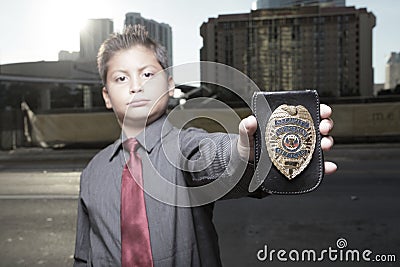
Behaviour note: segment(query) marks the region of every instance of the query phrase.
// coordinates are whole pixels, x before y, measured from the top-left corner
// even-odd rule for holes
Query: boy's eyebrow
[[[116,73],[117,72],[128,73],[128,71],[124,69],[116,69],[114,70],[110,70],[109,73],[112,74]]]
[[[151,67],[157,69],[159,68],[155,65],[151,64],[148,64],[138,68],[139,73],[141,71],[142,71],[147,68]],[[116,69],[114,70],[110,70],[109,73],[112,74],[117,73],[115,72],[120,72],[128,74],[126,73],[130,72],[126,69]]]
[[[145,65],[139,68],[139,71],[142,71],[147,68],[151,67],[156,69],[159,68],[155,65],[151,64],[146,64],[148,65]]]

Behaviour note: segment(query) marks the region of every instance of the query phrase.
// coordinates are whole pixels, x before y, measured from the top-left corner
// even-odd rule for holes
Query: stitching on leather
[[[257,182],[259,182],[260,181],[258,167],[259,163],[259,159],[258,148],[259,147],[258,140],[258,134],[256,130],[255,146],[256,146],[254,150],[255,154],[256,164],[256,174]],[[257,101],[258,93],[255,93],[253,96],[254,116],[255,115],[257,119]],[[258,125],[258,120],[257,123]]]

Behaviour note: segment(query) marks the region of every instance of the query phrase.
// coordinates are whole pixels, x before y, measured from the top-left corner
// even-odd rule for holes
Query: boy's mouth
[[[150,101],[149,99],[141,98],[135,98],[133,99],[126,104],[130,107],[138,107],[147,105]]]

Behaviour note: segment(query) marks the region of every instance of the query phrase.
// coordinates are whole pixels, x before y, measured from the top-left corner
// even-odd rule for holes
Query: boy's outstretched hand
[[[241,158],[252,161],[254,160],[254,135],[257,129],[257,119],[252,115],[240,121],[239,128],[239,138],[237,146],[238,151]],[[329,134],[333,127],[333,122],[330,118],[332,113],[332,109],[328,106],[324,104],[320,104],[320,111],[321,121],[319,127],[320,132],[323,136],[321,140],[321,148],[325,151],[330,150],[332,147],[334,142],[332,137]],[[335,172],[338,166],[334,163],[325,161],[324,164],[325,170],[325,174],[330,174]]]

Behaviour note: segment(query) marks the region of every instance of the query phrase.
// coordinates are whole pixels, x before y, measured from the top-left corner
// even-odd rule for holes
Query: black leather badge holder
[[[319,130],[320,116],[320,106],[318,94],[315,90],[307,90],[303,91],[267,92],[255,92],[252,99],[252,109],[258,123],[258,127],[255,138],[255,177],[258,188],[265,192],[275,194],[299,194],[309,192],[317,188],[321,182],[324,174],[323,165],[323,156],[320,145],[321,139]]]

